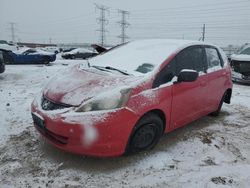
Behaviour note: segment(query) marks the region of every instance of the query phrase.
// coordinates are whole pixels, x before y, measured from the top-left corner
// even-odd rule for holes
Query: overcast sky
[[[101,13],[95,7],[94,3],[101,4],[109,7],[109,12],[106,12],[106,17],[109,21],[105,28],[109,31],[106,34],[106,43],[111,44],[117,44],[121,40],[116,36],[120,35],[121,29],[117,22],[121,19],[117,9],[128,10],[130,14],[127,20],[130,24],[126,31],[131,40],[145,38],[180,38],[197,40],[201,37],[202,27],[206,23],[206,40],[210,42],[224,46],[230,44],[242,44],[246,42],[250,42],[250,0],[177,0],[173,1],[167,0],[0,0],[0,39],[11,41],[10,22],[15,22],[15,35],[16,41],[27,42],[34,42],[47,43],[51,41],[53,43],[68,43],[72,42],[83,43],[81,42],[95,43],[99,42],[100,37],[98,31],[99,26],[97,19]]]

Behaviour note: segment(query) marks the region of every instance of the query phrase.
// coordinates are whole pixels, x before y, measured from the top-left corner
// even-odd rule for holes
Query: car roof
[[[139,44],[151,45],[166,44],[166,46],[171,45],[175,46],[177,49],[184,48],[189,46],[200,45],[206,45],[210,46],[217,47],[216,45],[206,42],[202,41],[191,40],[175,39],[143,39],[139,40],[135,40],[130,42],[135,42]]]
[[[195,45],[204,45],[215,46],[208,43],[199,41],[184,40],[162,39],[146,39],[144,40],[137,40],[126,43],[108,51],[108,52],[97,56],[90,59],[89,61],[91,65],[103,66],[104,65],[112,67],[115,67],[119,69],[124,69],[124,65],[126,65],[126,70],[131,71],[135,71],[138,66],[146,63],[154,66],[158,66],[174,54],[178,53],[178,52],[187,47]]]

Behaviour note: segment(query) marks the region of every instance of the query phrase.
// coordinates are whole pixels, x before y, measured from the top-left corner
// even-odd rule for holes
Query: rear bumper
[[[79,113],[79,116],[77,113],[47,114],[43,111],[38,108],[33,101],[32,108],[32,112],[38,114],[44,118],[45,128],[40,128],[39,126],[35,125],[36,128],[42,136],[43,136],[52,144],[58,148],[69,152],[84,155],[100,157],[109,157],[118,156],[122,155],[125,151],[130,134],[139,117],[131,111],[125,108],[120,109],[113,111]]]

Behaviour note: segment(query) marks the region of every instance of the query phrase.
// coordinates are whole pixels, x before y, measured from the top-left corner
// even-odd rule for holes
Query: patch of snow
[[[217,71],[222,69],[223,68],[219,65],[217,66],[215,66],[207,69],[207,73],[209,73]]]
[[[245,61],[250,63],[250,55],[240,54],[236,54],[238,55],[232,55],[231,58],[232,60],[241,61]]]

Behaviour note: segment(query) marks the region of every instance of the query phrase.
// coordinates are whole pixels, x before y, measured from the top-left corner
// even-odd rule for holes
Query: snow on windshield
[[[173,53],[180,47],[188,43],[187,41],[181,40],[167,40],[158,39],[154,40],[140,40],[128,43],[118,47],[108,52],[90,59],[89,61],[91,65],[102,66],[108,66],[117,68],[121,70],[124,70],[130,73],[136,71],[142,73],[146,73],[152,71],[156,67],[162,63]]]
[[[250,47],[247,48],[240,52],[240,54],[250,55]]]

